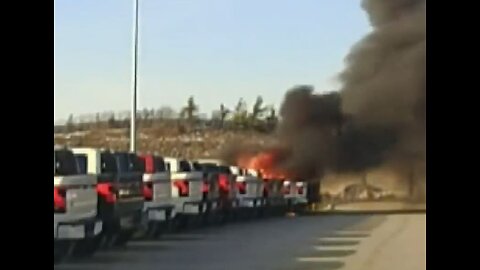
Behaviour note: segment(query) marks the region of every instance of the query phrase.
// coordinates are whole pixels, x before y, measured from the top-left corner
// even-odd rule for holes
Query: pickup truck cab
[[[54,150],[54,262],[57,262],[69,256],[77,244],[99,235],[102,229],[102,222],[96,218],[97,212],[96,177],[92,175],[81,174],[79,168],[72,151],[64,148],[55,147]]]
[[[132,153],[124,152],[113,152],[91,148],[75,148],[73,150],[78,163],[84,171],[96,175],[98,182],[96,192],[98,199],[98,218],[103,221],[103,229],[101,237],[96,244],[98,247],[105,248],[124,245],[129,241],[133,234],[140,226],[143,208],[144,199],[143,194],[143,168],[138,156]]]
[[[171,202],[174,206],[174,221],[178,229],[187,226],[190,221],[200,219],[205,210],[206,206],[203,199],[203,175],[201,171],[197,171],[192,168],[192,164],[187,160],[167,157],[164,160],[166,166],[169,170],[170,174],[171,192]]]
[[[144,228],[145,237],[154,238],[159,236],[162,230],[168,227],[170,221],[174,215],[175,206],[172,202],[172,196],[171,173],[167,169],[164,158],[158,155],[149,154],[140,155],[140,159],[145,168],[145,172],[143,176],[143,193],[145,202],[143,207],[145,223]]]

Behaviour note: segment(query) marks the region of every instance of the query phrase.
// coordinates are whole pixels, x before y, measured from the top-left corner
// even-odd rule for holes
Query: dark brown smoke
[[[389,166],[400,173],[412,170],[421,172],[414,177],[425,180],[425,170],[419,169],[425,167],[426,157],[426,16],[426,0],[364,0],[361,5],[367,12],[374,30],[353,47],[346,59],[347,68],[339,75],[343,85],[340,91],[342,98],[342,111],[346,114],[352,115],[355,127],[353,132],[368,133],[374,133],[367,136],[366,141],[372,140],[367,144],[379,143],[375,146],[379,149],[374,156],[368,156],[375,162],[366,162],[371,166]],[[350,148],[343,145],[343,154]]]
[[[407,181],[412,181],[412,174],[417,179],[425,180],[426,142],[425,118],[426,98],[426,45],[425,0],[363,0],[362,6],[368,14],[373,30],[355,45],[346,58],[346,68],[339,76],[342,86],[339,92],[320,95],[313,93],[313,88],[309,86],[297,86],[287,92],[280,113],[281,121],[277,131],[277,145],[272,147],[255,147],[256,150],[282,149],[289,155],[276,165],[305,179],[319,178],[326,172],[360,172],[381,167],[390,168],[399,174],[406,175]]]
[[[287,171],[291,172],[301,178],[307,179],[323,175],[325,168],[333,164],[331,157],[336,153],[335,144],[336,138],[343,122],[343,116],[341,110],[341,96],[337,93],[332,93],[321,95],[315,95],[311,86],[298,86],[287,92],[280,111],[281,123],[277,131],[277,136],[282,147],[290,150],[290,157],[279,165]]]

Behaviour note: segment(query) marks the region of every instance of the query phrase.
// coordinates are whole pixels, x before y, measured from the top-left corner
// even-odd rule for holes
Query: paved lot
[[[125,249],[98,253],[94,257],[84,261],[59,265],[56,269],[151,270],[155,269],[176,270],[312,270],[348,269],[357,270],[418,270],[425,269],[425,214],[400,215],[333,215],[287,218],[274,218],[199,230],[177,235],[164,236],[162,240],[153,242],[132,242]]]

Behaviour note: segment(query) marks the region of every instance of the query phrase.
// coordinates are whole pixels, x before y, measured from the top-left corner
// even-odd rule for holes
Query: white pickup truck
[[[79,168],[72,151],[64,148],[55,147],[54,150],[54,264],[69,256],[72,252],[77,244],[81,243],[100,234],[102,229],[102,222],[96,218],[97,208],[96,177],[92,175],[80,174]]]
[[[211,159],[201,159],[196,161],[194,161],[208,179],[211,186],[209,193],[210,197],[210,200],[213,200],[213,212],[216,217],[214,217],[222,223],[233,220],[237,217],[237,210],[239,210],[239,202],[237,197],[236,176],[232,174],[230,166],[224,165],[221,160]]]
[[[284,197],[287,201],[287,203],[291,209],[292,210],[298,210],[306,205],[308,201],[307,198],[307,191],[306,193],[307,184],[306,182],[298,181],[287,180],[283,182],[283,191]]]
[[[276,215],[280,215],[284,213],[287,207],[287,200],[285,199],[284,192],[283,183],[286,181],[283,179],[264,179],[264,195],[266,199],[266,211],[270,214]]]
[[[92,148],[74,148],[73,151],[78,164],[83,171],[96,176],[97,184],[96,195],[98,199],[97,217],[103,221],[103,228],[101,236],[93,241],[92,248],[109,248],[113,246],[121,246],[125,245],[136,231],[140,227],[144,202],[142,186],[143,169],[138,156],[132,153],[122,152],[113,152]]]
[[[144,206],[144,236],[150,238],[157,238],[161,232],[167,229],[171,220],[174,215],[175,206],[172,201],[172,194],[171,173],[167,169],[164,158],[158,155],[149,154],[140,155],[140,159],[143,163],[145,170],[143,177],[143,193],[145,201]]]
[[[193,169],[191,164],[188,160],[166,157],[164,160],[166,166],[170,173],[171,189],[171,202],[174,206],[175,215],[173,220],[177,229],[181,229],[188,225],[189,221],[199,221],[206,208],[203,198],[203,175],[201,171],[197,171]]]
[[[232,173],[236,178],[236,199],[241,210],[241,214],[247,218],[257,214],[259,209],[264,205],[263,192],[264,185],[263,181],[255,170],[241,168],[236,166],[229,166]]]

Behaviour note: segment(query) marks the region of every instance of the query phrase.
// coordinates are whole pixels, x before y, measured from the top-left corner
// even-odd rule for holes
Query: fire
[[[263,176],[264,179],[273,180],[281,180],[286,178],[287,174],[283,172],[277,167],[280,157],[280,153],[277,151],[265,151],[259,153],[255,155],[247,154],[241,155],[237,160],[237,164],[238,166],[259,171]]]

